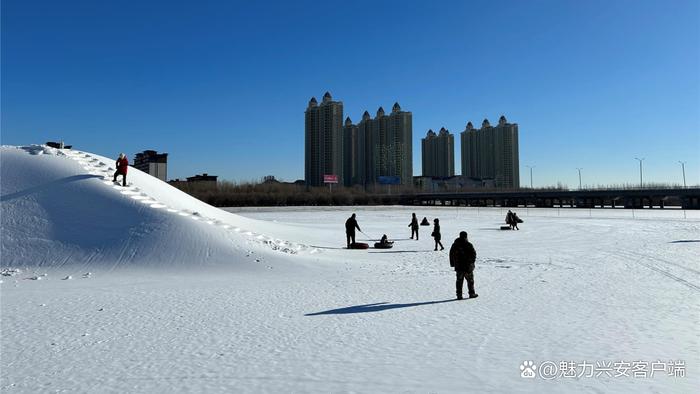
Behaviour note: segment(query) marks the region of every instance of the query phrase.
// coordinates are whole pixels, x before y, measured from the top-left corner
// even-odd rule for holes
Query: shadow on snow
[[[353,306],[335,309],[319,312],[306,314],[305,316],[313,316],[321,315],[342,314],[364,313],[373,312],[378,312],[386,310],[404,308],[426,305],[437,304],[455,301],[457,299],[448,299],[446,300],[401,304],[392,304],[385,302]]]
[[[429,250],[404,250],[384,251],[370,251],[367,253],[428,253],[434,251],[431,249]]]
[[[43,184],[20,191],[13,193],[8,194],[0,196],[0,201],[4,202],[29,195],[43,192],[47,191],[51,191],[54,187],[82,180],[94,178],[103,178],[98,175],[86,175],[76,175],[60,179]]]

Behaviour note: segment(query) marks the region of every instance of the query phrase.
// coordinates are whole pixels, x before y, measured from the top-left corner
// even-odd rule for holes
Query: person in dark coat
[[[469,298],[475,298],[479,295],[475,293],[473,272],[475,268],[476,251],[473,246],[468,240],[467,232],[461,231],[459,237],[454,242],[450,250],[449,256],[450,260],[450,265],[456,270],[456,291],[457,299],[462,300],[463,284],[465,278],[467,281],[469,294]]]
[[[117,183],[117,176],[122,174],[123,180],[123,186],[126,187],[127,185],[126,179],[128,166],[129,166],[128,159],[124,153],[120,153],[119,157],[116,162],[116,170],[113,178],[113,182]]]
[[[517,215],[514,211],[511,216],[511,227],[516,230],[519,230],[518,225],[518,223],[522,223],[522,221]]]
[[[513,217],[513,213],[510,209],[506,215],[505,222],[511,227],[509,228],[513,229],[513,221],[514,221]]]
[[[411,223],[407,226],[411,228],[411,238],[412,240],[415,233],[416,240],[418,240],[419,230],[419,224],[415,213],[413,213]]]
[[[351,243],[355,243],[355,229],[362,231],[359,226],[356,220],[356,215],[354,212],[349,219],[345,223],[346,235],[347,243],[347,247],[350,248]]]
[[[434,227],[433,231],[431,235],[432,235],[435,241],[435,249],[433,250],[437,251],[438,245],[439,245],[441,249],[439,250],[444,250],[444,247],[441,242],[441,235],[440,230],[439,219],[435,217],[434,222]]]

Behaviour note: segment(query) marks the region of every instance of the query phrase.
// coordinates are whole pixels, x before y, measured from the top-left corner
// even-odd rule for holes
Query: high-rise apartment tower
[[[307,186],[323,186],[324,175],[336,175],[339,183],[343,185],[343,125],[342,121],[343,115],[343,103],[339,101],[333,101],[330,93],[326,92],[320,106],[314,97],[310,100],[305,113],[305,181]]]
[[[344,151],[348,154],[352,154],[352,158],[346,161],[346,177],[351,176],[351,181],[346,180],[346,185],[370,185],[379,182],[379,177],[389,177],[398,178],[400,184],[408,185],[412,184],[412,112],[403,111],[398,103],[395,103],[390,114],[386,115],[382,107],[377,110],[376,118],[372,119],[369,113],[365,111],[360,122],[356,126],[347,118],[344,129],[344,141],[353,145],[344,147]]]
[[[437,134],[431,130],[428,131],[426,137],[422,139],[422,176],[447,177],[454,176],[454,136],[448,130],[443,127]]]
[[[461,134],[461,159],[462,175],[481,180],[493,180],[496,187],[505,188],[519,188],[519,159],[518,136],[518,125],[514,123],[508,123],[505,116],[501,116],[497,127],[492,127],[486,118],[482,123],[482,127],[478,130],[473,127],[472,123],[468,122],[466,128]]]

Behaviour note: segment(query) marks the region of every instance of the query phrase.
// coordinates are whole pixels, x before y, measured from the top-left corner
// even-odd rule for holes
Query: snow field
[[[680,212],[645,211],[643,219],[629,217],[626,212],[599,210],[583,218],[584,211],[516,210],[525,221],[518,231],[498,231],[503,218],[501,210],[425,207],[292,208],[232,214],[203,204],[136,170],[129,169],[130,188],[113,187],[107,159],[78,151],[71,157],[36,147],[37,156],[2,148],[2,260],[0,300],[0,390],[10,393],[59,392],[166,392],[507,392],[511,393],[610,392],[694,392],[700,385],[700,298],[700,216],[688,210],[686,220],[671,216]],[[522,378],[520,366],[529,359],[539,366],[546,361],[685,361],[686,377],[559,377],[552,380]],[[440,219],[445,248],[464,229],[477,249],[476,300],[455,301],[454,277],[445,251],[434,252],[429,227],[420,227],[420,241],[409,240],[410,213]],[[358,233],[358,241],[371,242],[385,233],[397,242],[391,250],[344,250],[343,223],[354,211],[366,236]],[[290,245],[308,245],[296,254],[280,253],[264,240],[283,240]],[[12,175],[24,170],[21,180]]]

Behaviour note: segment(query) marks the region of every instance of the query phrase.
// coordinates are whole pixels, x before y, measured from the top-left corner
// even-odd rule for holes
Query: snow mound
[[[208,205],[155,178],[132,167],[128,171],[126,188],[113,183],[114,160],[86,152],[56,149],[41,144],[21,147],[5,146],[0,147],[0,222],[2,230],[0,237],[0,251],[3,267],[41,266],[52,267],[77,264],[116,267],[124,264],[181,266],[191,264],[219,264],[235,265],[256,250],[289,255],[318,251],[298,243],[283,240],[269,234],[288,234],[283,225],[267,223],[245,218]]]

